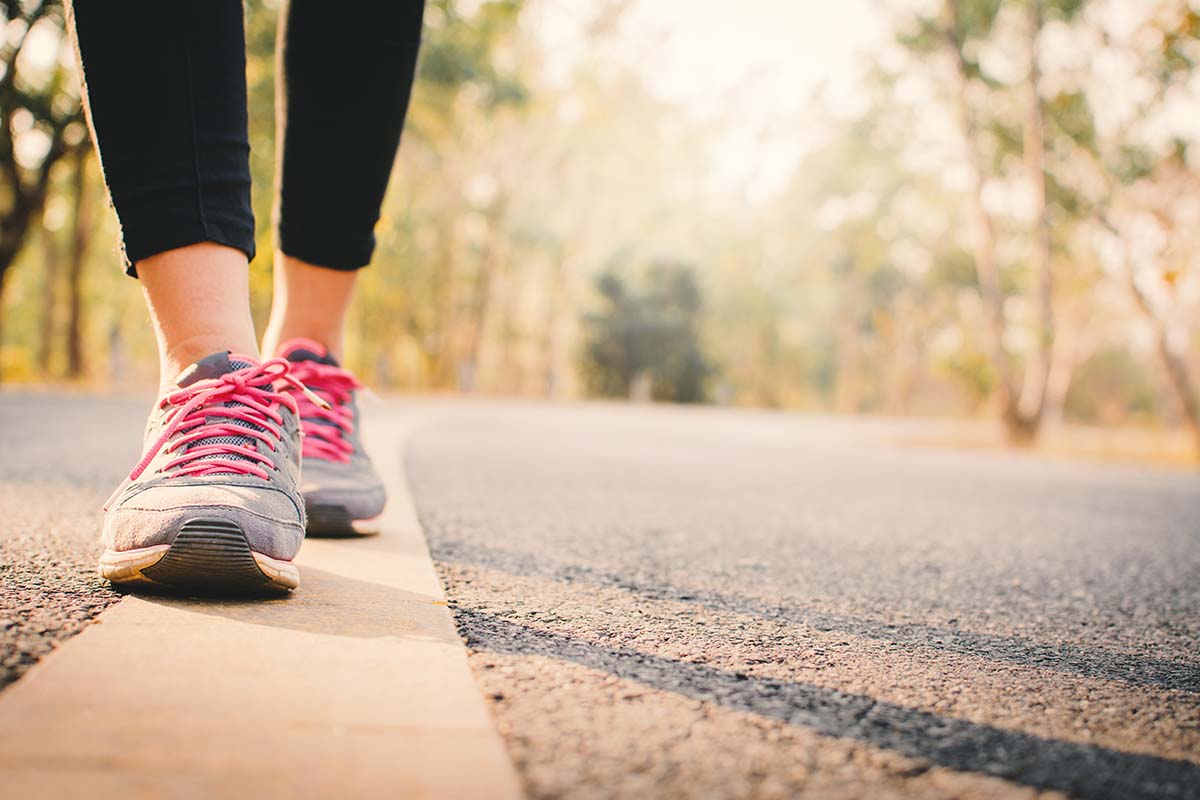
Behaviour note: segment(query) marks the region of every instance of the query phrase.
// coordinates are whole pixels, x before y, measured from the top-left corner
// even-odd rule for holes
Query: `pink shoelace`
[[[284,405],[299,416],[297,400],[283,389],[275,390],[277,380],[300,391],[303,398],[317,407],[324,401],[312,393],[290,372],[292,364],[283,359],[275,358],[211,379],[205,379],[167,394],[160,400],[159,407],[177,406],[164,430],[129,475],[129,480],[136,480],[161,450],[171,454],[185,448],[176,458],[163,465],[160,471],[168,476],[222,474],[251,475],[267,480],[269,467],[273,469],[272,460],[258,449],[264,446],[275,452],[282,437],[280,407]],[[185,434],[171,443],[171,438],[181,431]],[[247,439],[255,440],[249,445],[242,443]],[[201,440],[214,440],[191,446]],[[247,362],[245,357],[230,357]]]
[[[354,430],[353,414],[349,404],[352,390],[362,388],[362,384],[346,369],[313,361],[291,362],[291,372],[302,385],[310,390],[308,394],[317,394],[316,403],[306,393],[296,397],[304,433],[302,457],[349,463],[355,447],[345,437]]]

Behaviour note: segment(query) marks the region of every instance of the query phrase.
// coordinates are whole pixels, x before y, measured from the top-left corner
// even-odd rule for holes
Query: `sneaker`
[[[298,406],[291,390],[304,391],[282,358],[260,363],[248,357],[219,352],[192,365],[178,377],[175,388],[159,400],[147,424],[145,454],[106,504],[103,540],[106,549],[99,563],[100,574],[114,584],[150,584],[197,592],[240,593],[293,590],[299,585],[299,571],[292,561],[304,539],[305,521],[303,501],[299,491],[301,438]]]
[[[371,535],[379,532],[379,518],[386,502],[386,489],[363,448],[355,392],[363,387],[349,371],[341,367],[324,346],[309,339],[294,339],[282,344],[278,356],[290,362],[292,375],[327,404],[325,408],[291,389],[299,407],[304,436],[302,492],[307,511],[309,536],[340,536]]]

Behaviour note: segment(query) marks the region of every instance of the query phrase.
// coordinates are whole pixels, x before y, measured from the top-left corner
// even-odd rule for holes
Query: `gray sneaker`
[[[383,483],[363,448],[355,392],[362,386],[349,371],[341,367],[322,344],[306,339],[292,339],[281,346],[279,356],[291,362],[291,373],[306,387],[326,402],[329,408],[321,407],[302,394],[292,391],[300,409],[304,434],[302,491],[308,516],[307,533],[311,536],[342,536],[371,535],[379,532],[379,519],[387,500]]]
[[[145,455],[105,505],[104,552],[99,565],[101,575],[115,584],[151,584],[197,592],[244,593],[292,590],[299,585],[299,571],[292,561],[304,538],[305,516],[300,490],[300,417],[294,395],[276,385],[304,391],[282,358],[259,363],[245,356],[217,353],[187,368],[177,380],[177,388],[160,398],[147,424]]]

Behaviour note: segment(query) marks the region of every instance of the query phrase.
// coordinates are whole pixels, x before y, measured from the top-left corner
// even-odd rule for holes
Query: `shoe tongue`
[[[233,371],[253,366],[253,362],[234,355],[227,351],[223,351],[211,355],[191,365],[181,372],[176,381],[177,386],[184,388],[202,380],[218,378]]]
[[[279,352],[279,356],[291,362],[309,361],[337,367],[339,363],[328,351],[325,347],[313,340],[299,338],[290,340],[283,345]]]
[[[176,382],[181,389],[202,380],[218,378],[228,373],[254,366],[254,362],[245,357],[225,351],[213,354],[191,365],[182,372]],[[196,441],[189,447],[203,446],[215,444],[234,444],[255,449],[255,440],[251,437],[232,435],[205,437]],[[224,458],[241,461],[252,461],[248,457],[238,454],[232,454],[225,456],[201,456],[200,461],[218,458]],[[260,430],[266,430],[262,427],[243,420],[231,420],[233,425]],[[226,407],[232,407],[244,404],[231,401],[222,404]]]

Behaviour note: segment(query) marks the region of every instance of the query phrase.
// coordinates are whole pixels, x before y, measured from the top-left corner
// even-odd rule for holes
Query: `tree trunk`
[[[1185,426],[1193,439],[1196,456],[1200,458],[1200,396],[1187,359],[1171,347],[1169,330],[1165,321],[1154,308],[1150,299],[1137,283],[1134,263],[1127,240],[1103,211],[1097,215],[1097,221],[1124,246],[1123,260],[1126,285],[1136,305],[1153,330],[1157,353],[1178,402]]]
[[[427,359],[428,388],[435,390],[454,387],[457,377],[455,373],[457,344],[456,337],[457,329],[456,287],[458,268],[458,246],[454,218],[446,212],[436,226],[437,234],[438,264],[433,276],[433,287],[435,315],[431,324],[428,340],[422,343],[422,351]]]
[[[1053,301],[1053,270],[1051,236],[1047,207],[1045,167],[1045,137],[1043,112],[1039,89],[1041,72],[1038,50],[1038,40],[1042,24],[1041,0],[1028,0],[1029,70],[1026,91],[1027,111],[1024,134],[1024,161],[1034,200],[1034,230],[1031,260],[1034,276],[1035,307],[1037,311],[1036,346],[1018,404],[1018,413],[1031,438],[1036,436],[1044,409],[1051,367],[1055,332]]]
[[[502,300],[496,296],[504,289],[502,284],[507,261],[507,199],[501,195],[495,199],[493,207],[488,213],[488,227],[487,240],[479,262],[479,272],[475,283],[474,300],[470,305],[469,337],[466,352],[467,362],[477,377],[484,374],[483,358],[487,344],[503,344],[503,342],[489,342],[487,338],[490,330],[497,327],[496,300]],[[502,329],[496,336],[501,340],[505,333]],[[479,387],[473,386],[466,389],[470,391]]]
[[[1055,339],[1050,359],[1050,369],[1047,375],[1044,402],[1042,412],[1042,429],[1060,429],[1065,421],[1065,406],[1077,366],[1086,358],[1086,348],[1079,333],[1080,325],[1067,325]]]
[[[863,392],[861,371],[862,347],[859,327],[861,310],[863,306],[863,280],[853,262],[848,262],[843,283],[843,300],[839,313],[837,383],[835,401],[835,410],[844,414],[857,414],[861,409]]]
[[[57,300],[60,266],[60,252],[54,232],[47,228],[44,219],[40,230],[42,243],[44,274],[43,294],[37,357],[39,371],[44,378],[49,378],[51,373],[51,362],[53,357],[55,332],[55,315],[58,304]]]
[[[3,382],[3,369],[4,361],[3,356],[4,326],[4,293],[5,283],[3,274],[0,272],[0,382]]]
[[[12,247],[6,242],[0,244],[0,383],[3,379],[3,349],[5,328],[4,319],[6,279],[7,269],[15,259],[16,251],[21,243],[17,242]]]
[[[891,368],[888,374],[886,410],[891,414],[906,415],[910,413],[919,379],[924,347],[922,332],[927,324],[919,306],[908,291],[903,291],[897,299],[894,312],[893,346],[891,350]]]
[[[1168,325],[1154,309],[1149,298],[1137,283],[1132,260],[1125,258],[1127,285],[1137,305],[1153,329],[1157,352],[1179,404],[1184,423],[1192,436],[1196,454],[1200,457],[1200,397],[1187,360],[1171,346]]]
[[[543,322],[542,359],[542,394],[549,398],[555,397],[559,388],[557,356],[558,356],[561,322],[561,316],[568,306],[569,300],[565,295],[567,261],[568,257],[564,246],[560,243],[556,247],[550,266],[551,272],[546,299],[545,314]]]
[[[91,150],[89,146],[77,148],[75,155],[74,205],[72,247],[69,264],[68,283],[69,313],[67,335],[67,376],[72,379],[82,378],[84,373],[83,339],[84,321],[84,307],[82,295],[82,279],[88,247],[91,239],[92,229],[87,182],[87,168]]]
[[[64,152],[63,133],[67,122],[54,131],[48,153],[38,170],[36,178],[31,186],[23,182],[16,170],[15,160],[7,164],[0,158],[0,170],[13,195],[11,205],[0,218],[0,349],[3,344],[3,299],[6,275],[25,245],[31,222],[44,206],[48,191],[51,168]],[[12,148],[8,129],[0,124],[0,130],[6,131],[0,137],[0,150],[11,153]]]
[[[773,314],[765,316],[756,332],[756,345],[753,351],[755,359],[753,373],[753,401],[755,405],[767,408],[779,408],[782,403],[780,388],[780,336],[778,322]]]
[[[983,203],[985,172],[977,144],[978,132],[969,103],[970,74],[963,50],[963,38],[958,12],[958,0],[945,0],[943,8],[945,36],[954,65],[956,114],[963,139],[969,175],[967,206],[972,232],[974,262],[988,326],[989,357],[997,376],[997,397],[1009,441],[1022,446],[1032,444],[1037,435],[1049,364],[1048,342],[1052,337],[1052,318],[1049,246],[1049,231],[1046,225],[1044,168],[1044,137],[1041,108],[1036,87],[1038,73],[1036,48],[1031,49],[1030,99],[1025,143],[1027,170],[1036,170],[1035,191],[1041,195],[1038,205],[1038,231],[1035,256],[1038,274],[1039,314],[1042,330],[1039,343],[1040,363],[1031,373],[1034,384],[1029,387],[1028,414],[1022,408],[1022,392],[1017,391],[1012,362],[1005,346],[1005,297],[996,260],[995,224]],[[1031,11],[1040,20],[1039,0],[1030,0],[1034,5]]]
[[[0,125],[0,178],[11,196],[0,216],[0,312],[1,316],[5,277],[24,245],[32,222],[40,215],[48,190],[51,167],[65,152],[64,132],[74,121],[82,118],[79,108],[63,115],[57,114],[53,104],[47,104],[19,89],[18,67],[22,51],[29,40],[29,34],[41,20],[49,19],[62,23],[59,2],[7,3],[6,11],[25,24],[13,31],[0,68],[0,93],[5,100],[4,119]],[[15,139],[12,111],[22,109],[35,114],[40,123],[51,128],[49,148],[41,163],[33,172],[32,182],[26,178],[14,157]],[[6,25],[3,33],[10,34],[10,28]]]
[[[990,360],[997,375],[997,393],[1006,427],[1011,439],[1020,439],[1016,398],[1013,388],[1012,367],[1004,343],[1005,322],[1004,311],[1005,298],[1000,282],[995,256],[995,239],[994,224],[983,203],[982,195],[985,177],[977,144],[978,133],[969,104],[969,72],[963,51],[957,0],[945,0],[943,9],[946,41],[955,69],[955,110],[963,142],[969,177],[967,196],[967,210],[972,236],[973,259],[985,312]]]
[[[1186,360],[1171,347],[1165,326],[1159,320],[1156,329],[1157,349],[1182,410],[1184,423],[1193,440],[1195,453],[1200,457],[1200,400]]]

